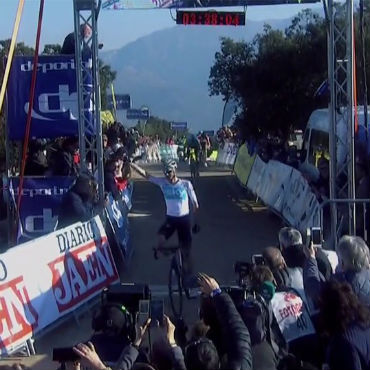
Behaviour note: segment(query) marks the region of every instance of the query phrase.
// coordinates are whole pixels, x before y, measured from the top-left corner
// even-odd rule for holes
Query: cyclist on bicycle
[[[199,159],[197,156],[196,150],[194,148],[190,148],[189,151],[189,162],[191,177],[193,181],[196,177],[199,177]]]
[[[190,209],[189,202],[192,206],[193,212],[197,211],[199,207],[196,195],[192,185],[190,181],[178,178],[176,174],[177,163],[173,160],[170,160],[164,163],[164,173],[165,177],[154,177],[136,164],[131,163],[131,167],[139,174],[160,187],[164,196],[166,207],[166,218],[165,222],[160,228],[158,232],[158,241],[157,248],[162,248],[167,240],[177,231],[179,243],[183,255],[184,267],[184,271],[187,276],[190,276],[192,272],[190,253],[192,238],[192,225],[190,215]]]

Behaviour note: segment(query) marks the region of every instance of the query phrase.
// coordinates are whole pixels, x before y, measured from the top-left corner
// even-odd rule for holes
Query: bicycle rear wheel
[[[169,290],[169,295],[171,306],[173,313],[176,318],[180,318],[182,316],[183,302],[183,290],[182,283],[181,274],[179,270],[178,265],[174,259],[171,264],[169,275],[169,282],[168,286]]]

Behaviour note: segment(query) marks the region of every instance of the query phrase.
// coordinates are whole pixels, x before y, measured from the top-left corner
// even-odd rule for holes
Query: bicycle
[[[165,247],[153,248],[154,254],[154,258],[158,260],[158,252],[166,256],[173,254],[171,261],[169,275],[168,285],[170,302],[173,313],[176,318],[180,318],[182,316],[183,302],[183,294],[185,291],[183,281],[183,259],[180,246],[176,247]]]

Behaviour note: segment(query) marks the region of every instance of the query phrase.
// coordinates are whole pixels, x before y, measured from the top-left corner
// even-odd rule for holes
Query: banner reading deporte
[[[57,224],[59,208],[64,194],[67,193],[75,178],[69,177],[26,177],[23,184],[21,205],[20,210],[20,219],[17,242],[24,242],[36,238],[54,231]],[[9,191],[15,205],[17,204],[19,192],[19,178],[10,178],[9,183]]]
[[[59,55],[47,56],[39,56],[34,104],[32,108],[32,116],[30,138],[51,138],[78,135],[78,121],[79,117],[75,59],[73,55]],[[30,90],[33,67],[33,57],[16,56],[13,61],[7,90],[8,104],[8,135],[11,140],[22,140],[24,136],[30,97]],[[92,109],[92,101],[90,96],[84,96],[85,106],[85,116],[90,124],[86,133],[91,135],[94,131]],[[84,76],[84,89],[90,95],[92,94],[92,72],[91,59],[87,59],[84,72],[89,74]]]
[[[43,237],[10,249],[6,253],[0,254],[0,355],[12,351],[34,335],[55,321],[78,307],[100,292],[105,287],[120,280],[118,275],[103,226],[98,216],[88,222],[75,224]]]

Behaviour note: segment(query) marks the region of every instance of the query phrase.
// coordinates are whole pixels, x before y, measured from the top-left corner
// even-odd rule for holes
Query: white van
[[[303,145],[301,157],[302,162],[300,166],[300,171],[308,176],[311,180],[316,181],[319,177],[319,172],[317,168],[317,159],[318,153],[320,153],[329,159],[329,139],[330,113],[328,108],[323,109],[318,109],[313,111],[309,118],[303,139]],[[344,116],[341,115],[344,113],[336,113],[340,116],[337,122],[337,135],[341,139],[337,141],[337,151],[338,165],[344,164],[347,153],[347,121]],[[367,139],[368,156],[370,152],[369,139],[366,138],[366,133],[364,125],[364,109],[362,105],[357,108],[358,113],[359,129],[356,138],[360,141],[366,143]],[[370,126],[370,106],[368,109],[368,123]]]

